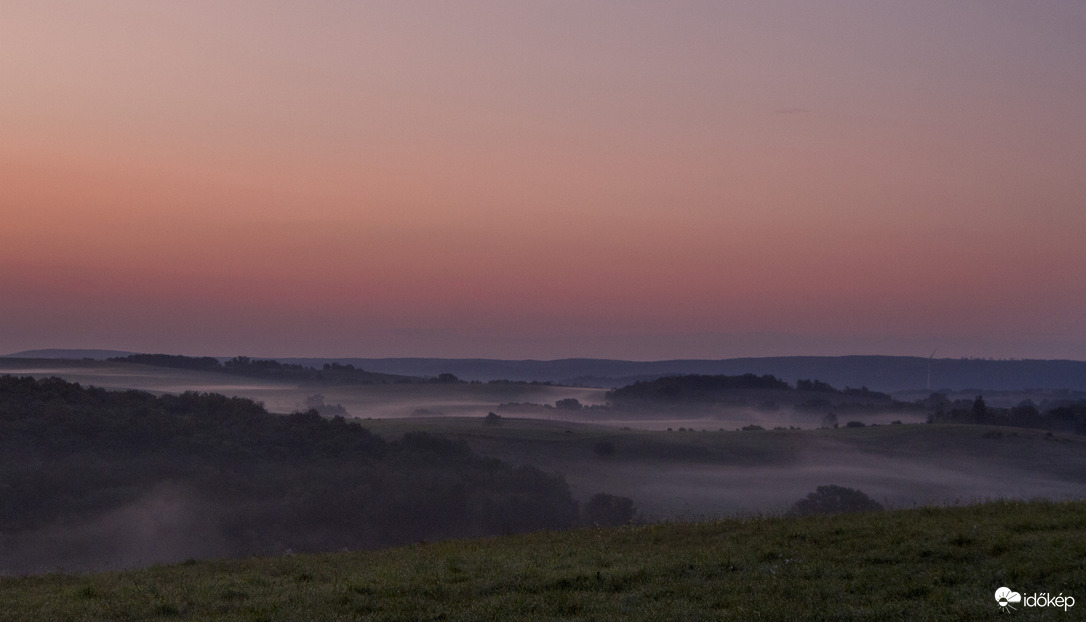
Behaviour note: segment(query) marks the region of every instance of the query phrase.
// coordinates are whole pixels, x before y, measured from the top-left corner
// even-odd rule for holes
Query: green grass
[[[975,506],[919,509],[834,517],[734,519],[694,524],[660,524],[424,544],[386,551],[186,563],[125,572],[88,575],[55,575],[0,579],[0,620],[605,620],[830,619],[915,620],[934,619],[989,620],[1000,614],[992,594],[1004,584],[1026,596],[1036,592],[1071,595],[1079,601],[1070,612],[1018,608],[1013,619],[1080,619],[1086,598],[1086,502],[995,503]]]

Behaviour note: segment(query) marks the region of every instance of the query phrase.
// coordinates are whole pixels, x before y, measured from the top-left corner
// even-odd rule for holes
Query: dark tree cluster
[[[135,354],[107,359],[109,361],[173,368],[227,373],[250,377],[297,382],[346,383],[401,383],[418,381],[422,379],[370,372],[357,368],[349,364],[329,363],[318,369],[297,364],[282,363],[278,361],[238,356],[224,362],[212,357],[191,357],[179,355],[157,354]]]
[[[789,511],[789,515],[797,516],[861,512],[881,511],[883,507],[863,492],[855,489],[834,485],[818,486],[815,491],[795,503]]]
[[[715,401],[721,392],[740,390],[792,390],[789,384],[771,375],[744,374],[739,376],[715,375],[691,375],[662,377],[652,380],[642,381],[608,392],[608,399],[616,404],[631,401]]]
[[[314,410],[285,416],[273,415],[251,400],[198,392],[159,396],[137,391],[108,391],[51,378],[41,380],[3,376],[0,384],[0,532],[8,536],[47,525],[77,524],[139,500],[164,481],[197,491],[227,547],[223,554],[238,555],[388,546],[428,539],[566,528],[579,522],[579,508],[563,478],[531,467],[516,467],[475,454],[464,443],[422,433],[409,434],[397,441],[385,441],[352,420],[322,417]]]
[[[963,400],[952,402],[940,394],[934,394],[927,400],[935,411],[929,418],[930,423],[946,423],[994,425],[1041,429],[1086,434],[1086,401],[1058,402],[1039,407],[1029,400],[1011,408],[999,408],[988,405],[981,395],[971,401]]]
[[[796,381],[796,389],[800,391],[831,393],[840,393],[840,391],[827,383],[818,380],[810,379],[801,379]]]

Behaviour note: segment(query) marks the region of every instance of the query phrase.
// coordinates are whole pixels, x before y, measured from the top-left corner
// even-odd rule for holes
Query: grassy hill
[[[824,517],[736,519],[694,524],[659,524],[440,542],[374,552],[302,555],[222,561],[197,561],[117,573],[0,578],[0,620],[540,620],[566,619],[682,620],[753,619],[990,620],[1000,613],[993,592],[1004,585],[1027,597],[1037,592],[1075,597],[1071,610],[1017,606],[1013,619],[1076,619],[1086,604],[1086,501],[1069,502],[995,503],[965,507],[929,508]]]

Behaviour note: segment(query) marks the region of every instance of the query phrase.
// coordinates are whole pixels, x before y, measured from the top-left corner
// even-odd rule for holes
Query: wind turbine
[[[929,357],[928,361],[927,372],[927,391],[931,391],[931,370],[932,360],[937,350],[938,349],[933,349],[933,351]]]

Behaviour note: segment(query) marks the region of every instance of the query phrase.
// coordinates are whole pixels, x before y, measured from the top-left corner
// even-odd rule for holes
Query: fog
[[[0,370],[0,374],[57,376],[88,385],[169,393],[193,390],[241,396],[263,402],[270,411],[284,413],[306,409],[318,394],[325,406],[336,407],[377,433],[394,439],[411,430],[426,430],[464,440],[478,453],[564,475],[575,498],[583,503],[599,491],[631,498],[644,520],[689,520],[739,515],[782,513],[819,486],[831,484],[858,489],[888,508],[971,503],[999,499],[1086,499],[1086,437],[1010,427],[993,434],[990,427],[923,425],[927,413],[916,409],[900,412],[837,412],[838,429],[824,429],[823,412],[748,407],[621,411],[590,407],[605,404],[606,390],[519,383],[424,383],[373,385],[294,385],[205,372],[102,365],[78,365]],[[55,524],[0,536],[0,574],[117,569],[231,554],[222,526],[224,512],[204,499],[199,490],[164,481],[139,500],[76,523]],[[556,408],[557,401],[574,398],[587,408]],[[502,424],[488,427],[482,420],[491,411],[502,416]],[[614,444],[613,453],[593,451],[600,440]],[[748,426],[759,426],[766,431],[735,431]],[[853,421],[864,423],[864,428],[846,428]]]
[[[768,429],[781,428],[816,429],[824,426],[822,413],[798,412],[788,409],[769,413],[749,408],[736,408],[721,411],[718,415],[693,417],[664,413],[650,413],[637,417],[622,416],[610,417],[595,417],[588,415],[572,419],[581,422],[644,430],[658,431],[683,429],[706,431],[734,431],[750,425],[756,425]],[[868,425],[888,425],[894,423],[925,423],[926,414],[918,412],[876,412],[838,415],[839,426],[843,426],[852,420]],[[566,414],[565,419],[571,418]]]
[[[632,498],[645,519],[696,519],[751,514],[780,513],[821,485],[833,484],[858,489],[888,508],[906,508],[921,505],[953,505],[1003,499],[1080,499],[1086,497],[1086,484],[1016,469],[974,463],[973,468],[942,465],[929,466],[910,460],[870,456],[847,451],[834,456],[811,455],[797,464],[781,467],[745,467],[664,463],[620,463],[601,469],[587,465],[582,469],[574,469],[567,475],[576,496],[585,496],[598,489]]]
[[[158,394],[191,391],[219,393],[227,396],[248,398],[263,404],[270,412],[289,413],[306,409],[309,396],[321,394],[326,404],[343,406],[348,416],[362,418],[380,418],[426,416],[468,416],[485,415],[504,403],[554,404],[557,400],[572,397],[587,405],[605,404],[606,389],[566,387],[525,383],[433,383],[332,385],[302,384],[242,377],[222,373],[85,361],[69,361],[47,365],[28,366],[22,361],[6,361],[0,357],[0,374],[41,377],[56,376],[71,382],[111,389],[136,389]]]
[[[683,519],[783,512],[819,486],[831,484],[859,489],[888,508],[974,503],[1000,499],[1086,499],[1086,438],[1067,434],[1048,435],[1040,430],[1009,429],[998,439],[986,435],[990,429],[982,426],[949,427],[907,423],[874,428],[809,431],[717,431],[719,420],[691,419],[687,420],[650,420],[653,426],[668,425],[674,432],[638,432],[595,427],[570,428],[567,438],[583,437],[579,448],[557,446],[552,441],[503,445],[500,440],[488,440],[475,433],[467,439],[478,451],[564,473],[576,497],[584,499],[599,491],[630,497],[646,520]],[[614,445],[613,455],[599,456],[591,451],[600,438]]]
[[[102,571],[146,566],[158,563],[176,562],[191,558],[219,557],[228,554],[226,540],[219,528],[218,513],[214,507],[201,499],[198,493],[190,488],[170,483],[162,483],[138,501],[109,511],[92,519],[76,524],[55,524],[35,530],[0,536],[0,574],[33,574],[62,570],[68,572]]]

